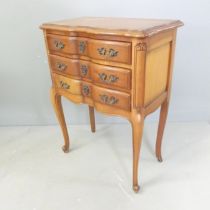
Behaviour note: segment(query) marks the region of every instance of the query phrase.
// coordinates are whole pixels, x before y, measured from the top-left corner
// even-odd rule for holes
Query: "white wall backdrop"
[[[178,32],[172,95],[169,117],[169,121],[199,121],[210,120],[210,11],[210,0],[172,0],[168,1],[162,0],[123,0],[108,0],[104,1],[94,0],[85,1],[79,0],[21,0],[17,1],[13,0],[9,0],[5,1],[1,0],[0,5],[0,41],[1,45],[0,54],[0,125],[40,125],[53,124],[57,123],[56,119],[49,100],[49,90],[51,83],[42,33],[39,29],[39,25],[44,22],[55,20],[79,17],[80,16],[108,16],[144,18],[163,18],[180,19],[186,24]],[[87,107],[83,105],[77,106],[64,100],[64,107],[66,114],[68,123],[88,123],[88,118]],[[97,113],[97,121],[101,123],[104,122],[126,122],[126,120],[106,117]],[[148,119],[152,120],[156,120],[157,113]]]

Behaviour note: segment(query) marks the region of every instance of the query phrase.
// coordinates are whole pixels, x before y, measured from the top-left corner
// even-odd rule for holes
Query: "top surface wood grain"
[[[81,18],[51,22],[42,24],[41,28],[44,29],[62,30],[73,31],[92,33],[114,35],[138,37],[144,37],[151,36],[160,32],[182,26],[184,24],[178,20],[171,20],[151,19],[147,19],[125,18],[119,18],[99,17],[85,17]]]

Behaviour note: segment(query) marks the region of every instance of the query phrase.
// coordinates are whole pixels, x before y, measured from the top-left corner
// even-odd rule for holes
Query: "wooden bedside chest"
[[[138,165],[144,122],[145,117],[161,106],[160,116],[156,144],[156,155],[158,160],[162,162],[161,151],[161,144],[167,115],[171,89],[172,71],[177,28],[183,25],[182,21],[174,20],[162,20],[140,19],[118,18],[88,18],[90,17],[47,23],[42,25],[40,29],[43,29],[52,79],[51,98],[55,111],[63,133],[65,143],[63,147],[64,152],[69,152],[69,138],[61,103],[61,95],[76,103],[83,103],[88,104],[90,117],[91,129],[95,133],[94,107],[98,111],[111,115],[115,115],[124,117],[128,119],[132,125],[133,141],[133,188],[136,193],[139,189],[138,180]]]

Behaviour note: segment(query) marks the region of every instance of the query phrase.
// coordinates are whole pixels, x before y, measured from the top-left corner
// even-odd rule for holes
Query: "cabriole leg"
[[[51,88],[51,101],[53,106],[58,120],[61,127],[64,138],[64,147],[63,145],[62,150],[66,153],[70,152],[69,151],[69,138],[66,124],[63,111],[61,100],[61,96],[57,94],[55,90],[53,89],[55,88]]]
[[[90,119],[91,131],[94,132],[95,132],[95,120],[94,107],[89,106],[89,115]]]
[[[144,123],[144,117],[137,113],[132,116],[131,122],[132,126],[133,144],[133,190],[136,192],[138,192],[140,187],[139,188],[138,179],[138,167],[140,151],[142,140],[143,129]]]
[[[162,162],[161,148],[163,135],[166,121],[168,112],[168,108],[169,104],[167,100],[166,100],[162,103],[161,107],[159,121],[157,136],[156,143],[156,156],[158,160],[158,161]]]

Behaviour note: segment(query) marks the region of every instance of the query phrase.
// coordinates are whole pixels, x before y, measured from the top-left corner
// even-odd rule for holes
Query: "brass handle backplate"
[[[58,40],[55,40],[54,43],[55,48],[59,49],[63,49],[65,46],[66,45],[62,42]]]
[[[88,72],[88,66],[83,64],[80,66],[81,71],[81,75],[84,76],[86,76]]]
[[[99,73],[98,75],[101,81],[105,82],[106,83],[113,83],[115,82],[120,78],[114,75],[110,75],[108,76],[107,74],[103,73]]]
[[[60,82],[60,87],[64,89],[70,89],[70,85],[68,83],[61,81]]]
[[[101,48],[96,49],[98,50],[99,55],[103,56],[112,57],[116,57],[117,56],[119,52],[111,48],[107,50],[107,49],[103,47]]]
[[[117,51],[113,49],[109,49],[108,54],[109,57],[114,57],[118,55],[118,51]]]
[[[107,51],[106,48],[99,48],[97,49],[99,54],[103,56],[105,56]]]
[[[113,96],[110,97],[106,95],[100,95],[100,99],[104,104],[113,105],[118,103],[119,99],[118,99]]]
[[[58,63],[60,62],[56,63],[56,66],[59,71],[65,71],[65,70],[67,67],[67,65],[63,63]]]

